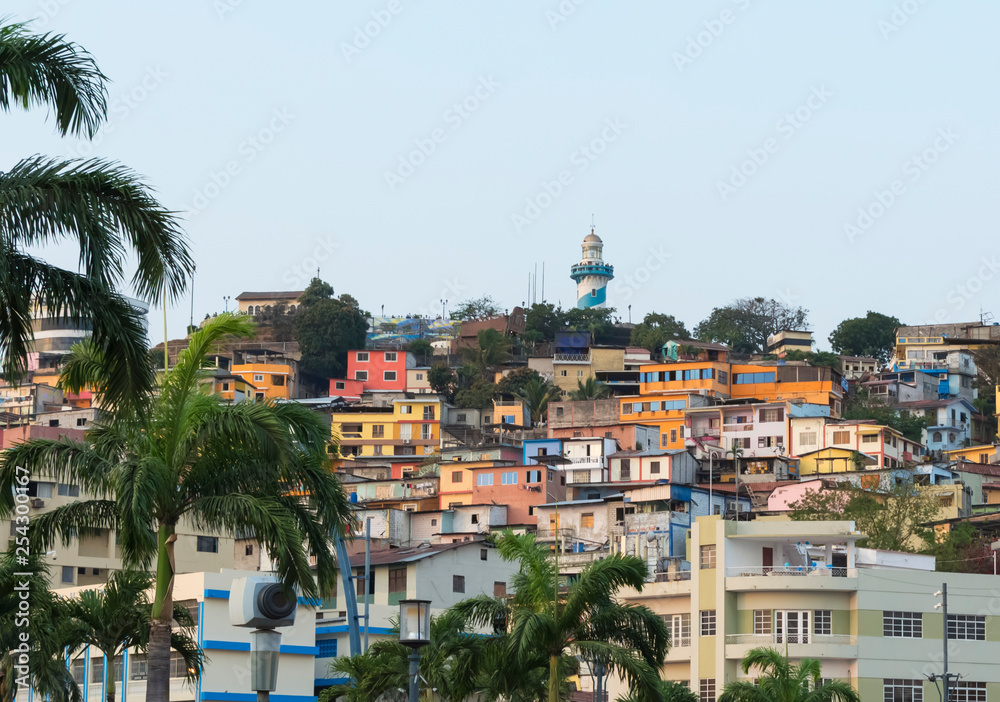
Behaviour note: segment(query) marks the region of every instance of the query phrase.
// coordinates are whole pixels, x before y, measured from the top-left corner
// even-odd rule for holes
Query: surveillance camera
[[[294,624],[297,602],[294,592],[291,597],[274,576],[254,576],[234,580],[231,589],[229,606],[231,625],[250,628],[270,628],[290,626]]]
[[[55,560],[57,556],[57,552],[55,551],[47,551],[45,555],[50,557],[53,560]]]

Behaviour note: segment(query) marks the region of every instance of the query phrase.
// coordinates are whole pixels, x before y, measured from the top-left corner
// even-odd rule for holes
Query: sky
[[[986,0],[687,1],[508,0],[503,2],[383,0],[330,3],[193,0],[154,3],[95,0],[7,0],[5,17],[65,35],[91,52],[111,80],[108,124],[92,141],[58,137],[44,110],[1,114],[0,170],[34,154],[118,160],[142,175],[166,207],[181,213],[197,267],[193,296],[194,318],[220,311],[242,291],[302,289],[319,268],[321,277],[377,315],[431,314],[488,293],[505,309],[527,301],[529,273],[545,264],[545,299],[573,307],[576,287],[568,276],[593,219],[615,273],[607,298],[624,322],[654,311],[675,315],[691,329],[714,308],[744,296],[765,296],[807,309],[820,350],[839,321],[875,310],[914,323],[977,320],[981,312],[1000,316],[995,164],[1000,163],[999,3]],[[168,336],[182,336],[193,306],[191,292],[167,310]],[[76,253],[68,245],[39,252],[54,263],[75,269]],[[163,340],[162,308],[150,313],[150,343]]]

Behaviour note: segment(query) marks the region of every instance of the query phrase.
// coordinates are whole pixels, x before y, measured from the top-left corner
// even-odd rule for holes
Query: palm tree
[[[476,368],[482,380],[492,382],[489,372],[493,367],[508,362],[511,357],[509,340],[498,331],[491,328],[478,330],[477,337],[477,346],[461,347],[460,352],[465,362]]]
[[[10,513],[14,507],[12,493],[19,465],[34,474],[50,474],[61,482],[77,483],[92,498],[62,506],[32,519],[34,549],[100,529],[115,529],[125,567],[147,568],[155,561],[155,590],[149,626],[147,699],[152,702],[169,700],[169,653],[173,614],[174,547],[178,523],[185,518],[190,528],[230,535],[253,535],[270,553],[282,582],[312,597],[333,590],[336,572],[332,540],[335,531],[342,532],[351,512],[338,480],[329,469],[326,454],[329,431],[317,414],[297,403],[244,402],[229,405],[206,392],[204,365],[209,352],[222,337],[250,335],[254,325],[246,317],[223,313],[194,334],[174,367],[164,376],[158,395],[148,401],[149,410],[140,415],[116,415],[108,424],[95,426],[87,434],[88,443],[67,439],[26,441],[6,451],[0,460],[0,513]],[[91,344],[79,344],[66,365],[64,374],[103,388],[104,352]],[[309,553],[315,558],[315,577],[309,561]]]
[[[107,702],[115,702],[117,676],[113,674],[113,664],[125,651],[135,648],[145,651],[148,645],[151,605],[146,594],[153,584],[153,578],[147,571],[114,571],[103,588],[81,590],[75,598],[65,600],[65,612],[72,638],[69,654],[71,656],[90,645],[102,652],[107,681],[106,692]],[[184,657],[188,681],[195,682],[203,671],[203,655],[196,642],[184,632],[184,628],[193,627],[194,623],[187,609],[182,608],[174,610],[174,619],[182,628],[171,633],[171,648]]]
[[[526,382],[519,394],[527,403],[530,411],[532,423],[539,423],[546,414],[549,402],[561,399],[561,392],[559,388],[541,379],[534,379]]]
[[[859,702],[859,695],[848,683],[841,681],[821,682],[821,662],[815,659],[803,658],[798,665],[794,665],[775,648],[757,647],[748,652],[740,664],[745,675],[754,667],[761,671],[756,684],[748,681],[737,681],[727,684],[717,702]]]
[[[448,610],[431,619],[430,644],[420,649],[420,674],[427,688],[434,690],[437,698],[446,702],[465,702],[476,690],[476,677],[485,644],[485,638],[467,630],[462,616],[453,610]],[[376,642],[363,654],[338,658],[331,664],[331,671],[350,678],[350,682],[328,688],[320,697],[320,702],[332,702],[341,699],[351,702],[367,702],[378,699],[390,700],[396,698],[398,690],[408,690],[409,648],[392,638]]]
[[[617,702],[699,702],[699,696],[683,683],[661,680],[658,686],[659,697],[651,697],[644,695],[638,690],[631,690],[627,695],[617,697]]]
[[[583,381],[578,381],[578,388],[570,393],[571,400],[595,400],[604,398],[609,395],[609,387],[592,376]]]
[[[93,343],[108,353],[108,378],[103,391],[106,404],[113,408],[146,395],[154,378],[146,352],[146,334],[139,315],[116,290],[122,284],[130,253],[137,257],[137,269],[130,282],[136,294],[145,299],[176,299],[183,291],[194,266],[175,215],[161,207],[135,173],[120,165],[100,159],[59,161],[36,155],[19,161],[8,172],[0,172],[0,356],[0,368],[9,382],[16,383],[26,374],[33,337],[31,317],[41,312],[50,317],[68,319],[77,328],[89,326]],[[15,108],[47,107],[53,112],[60,135],[93,136],[106,117],[106,79],[89,53],[59,35],[29,33],[24,24],[0,25],[0,109],[7,112]],[[75,240],[79,247],[79,273],[59,268],[30,253],[32,248]]]
[[[39,552],[33,549],[27,558],[27,563],[17,561],[20,554],[16,547],[27,544],[27,527],[14,519],[16,537],[9,542],[7,550],[0,553],[0,622],[4,623],[0,630],[0,702],[13,702],[18,692],[16,681],[27,673],[31,688],[53,702],[81,702],[81,693],[65,664],[65,649],[71,640],[66,623],[65,601],[55,596],[48,588],[48,568]],[[27,668],[16,669],[17,665],[25,665],[20,656],[28,649]],[[29,636],[28,646],[22,648],[21,633]],[[19,615],[24,613],[22,602],[27,602],[29,617]],[[27,593],[28,600],[21,600],[22,593]],[[25,572],[33,574],[26,577]]]
[[[626,678],[631,686],[655,698],[659,681],[657,670],[662,666],[668,645],[668,634],[664,620],[644,606],[618,603],[613,597],[618,589],[629,586],[641,592],[648,572],[645,563],[638,557],[614,554],[588,565],[564,593],[555,589],[556,571],[546,548],[536,542],[533,534],[516,535],[507,530],[497,543],[499,554],[506,560],[519,561],[520,569],[512,578],[515,593],[509,600],[482,595],[458,603],[455,607],[473,626],[493,628],[499,622],[506,623],[509,657],[514,669],[536,670],[548,662],[548,700],[557,702],[569,671],[567,655],[578,655]]]

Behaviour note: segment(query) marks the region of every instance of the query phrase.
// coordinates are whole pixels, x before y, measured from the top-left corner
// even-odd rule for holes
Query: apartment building
[[[841,373],[844,378],[851,380],[858,379],[866,375],[871,375],[877,373],[880,365],[877,359],[871,357],[839,355],[841,363]]]
[[[780,358],[784,358],[789,351],[799,351],[807,353],[811,352],[814,344],[812,331],[804,330],[781,330],[774,334],[769,336],[766,341],[767,353],[776,355]]]
[[[19,426],[25,424],[32,423],[38,415],[60,409],[63,405],[63,393],[54,386],[36,383],[25,383],[15,386],[4,383],[0,387],[0,429],[11,426]]]
[[[443,404],[438,396],[415,396],[411,399],[393,399],[387,406],[357,405],[339,409],[333,412],[331,427],[334,439],[339,443],[341,456],[347,460],[357,457],[383,457],[387,460],[413,460],[413,456],[424,456],[434,454],[440,447],[440,426]]]
[[[640,449],[660,445],[660,427],[652,422],[640,424],[638,418],[622,417],[620,410],[622,400],[616,397],[606,399],[557,402],[549,403],[547,419],[548,437],[554,439],[593,436],[601,436],[614,439],[623,447]]]
[[[682,449],[667,449],[651,448],[642,450],[625,450],[612,453],[608,458],[609,481],[628,483],[638,481],[665,481],[678,484],[690,485],[696,482],[696,476],[699,466],[698,462],[690,452]]]
[[[761,519],[751,522],[726,521],[716,517],[698,517],[692,525],[688,553],[692,568],[686,578],[647,583],[640,592],[630,590],[619,594],[628,603],[645,604],[666,619],[672,643],[662,677],[689,685],[704,702],[714,702],[729,681],[755,679],[757,670],[745,676],[738,665],[750,649],[768,645],[787,653],[794,663],[805,657],[821,660],[823,677],[847,681],[859,691],[861,699],[895,702],[931,702],[939,697],[927,675],[942,672],[940,656],[945,625],[935,594],[946,581],[949,594],[950,671],[961,676],[953,688],[954,700],[986,701],[1000,696],[1000,620],[993,576],[934,572],[933,557],[857,548],[856,542],[864,537],[851,522],[793,522]],[[610,681],[611,697],[624,689],[619,681]]]
[[[833,468],[842,464],[843,451],[862,453],[861,460],[852,470],[857,470],[859,466],[873,469],[884,468],[895,468],[921,460],[924,452],[924,446],[903,436],[900,432],[890,427],[862,420],[833,420],[822,417],[796,417],[791,419],[791,441],[789,448],[791,455],[799,457],[810,457],[801,467],[800,475],[805,475],[804,470],[810,470],[814,459],[818,460],[816,472],[834,472]],[[835,451],[816,454],[825,449],[836,449]],[[830,470],[819,470],[819,464],[823,464]]]
[[[896,406],[901,413],[924,417],[928,422],[922,434],[922,442],[928,451],[938,455],[975,444],[981,444],[991,440],[995,434],[989,426],[987,419],[977,411],[971,401],[958,397],[952,398],[912,402],[900,402]]]

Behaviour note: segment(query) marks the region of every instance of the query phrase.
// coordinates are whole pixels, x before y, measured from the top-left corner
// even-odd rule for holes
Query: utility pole
[[[931,680],[935,682],[940,678],[943,682],[943,702],[950,702],[949,689],[949,680],[959,676],[949,672],[948,655],[948,634],[947,583],[943,583],[941,589],[933,595],[936,597],[941,597],[941,602],[934,606],[935,609],[942,608],[943,622],[943,674],[929,676]]]

